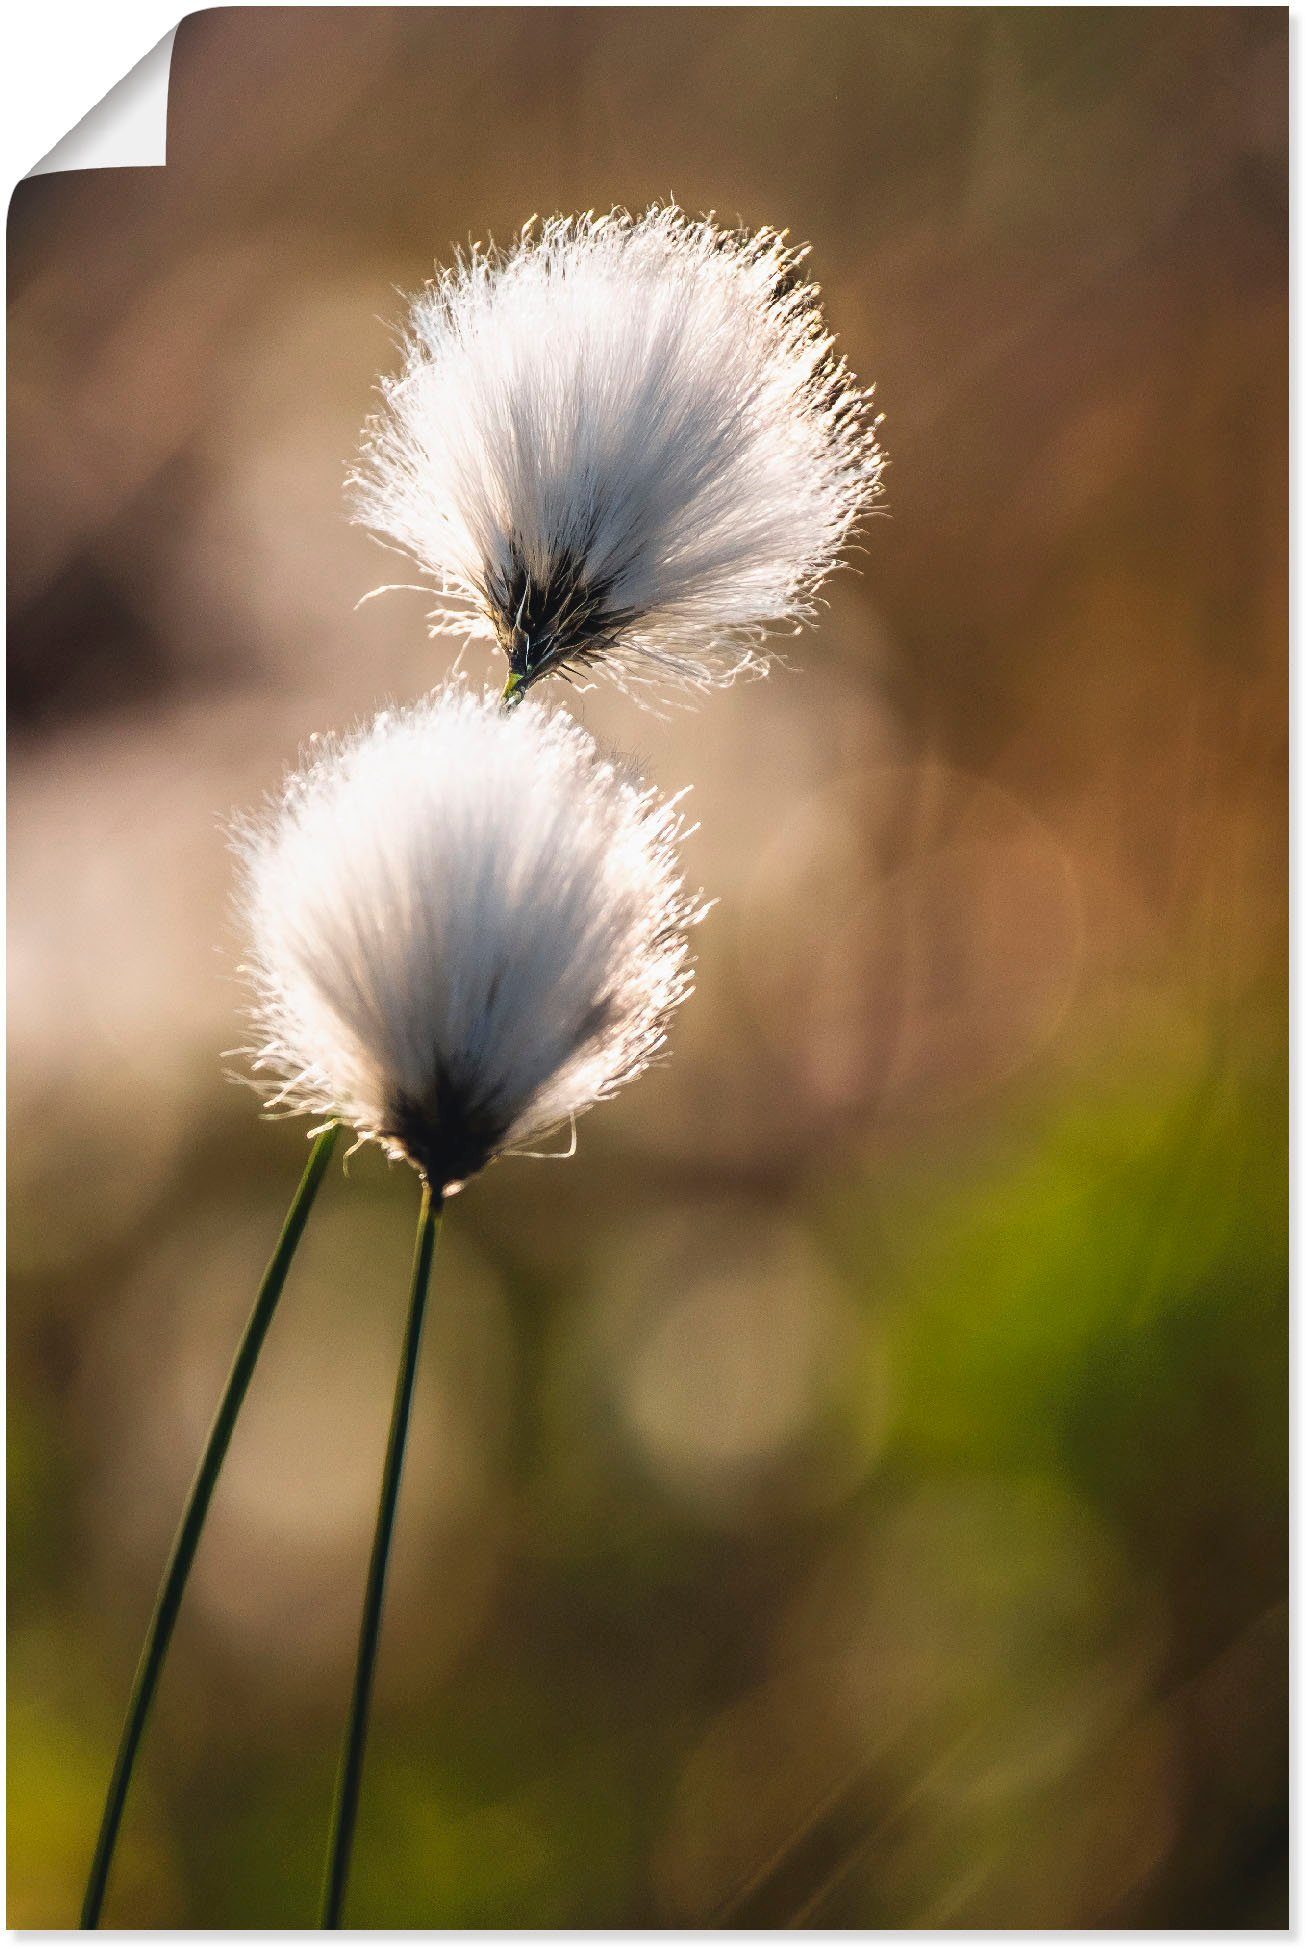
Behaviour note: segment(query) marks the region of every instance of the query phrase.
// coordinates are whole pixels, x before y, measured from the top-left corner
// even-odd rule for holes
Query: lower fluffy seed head
[[[362,465],[353,479],[359,519],[415,557],[455,606],[436,610],[433,621],[499,642],[519,688],[551,670],[574,672],[602,663],[629,681],[706,685],[764,665],[757,647],[765,627],[801,623],[857,519],[875,500],[882,464],[868,398],[833,352],[814,287],[800,276],[802,256],[773,231],[727,232],[666,207],[641,216],[557,218],[526,230],[513,251],[473,250],[415,300],[402,374],[384,385],[385,407],[367,429]]]
[[[675,807],[627,776],[572,719],[528,702],[506,715],[493,699],[450,684],[412,708],[384,714],[353,736],[320,744],[266,816],[242,824],[237,833],[258,1045],[248,1052],[255,1076],[276,1079],[269,1106],[341,1118],[445,1187],[579,1114],[642,1071],[664,1043],[667,1018],[691,987],[686,929],[703,911],[685,892],[675,856],[682,825]]]

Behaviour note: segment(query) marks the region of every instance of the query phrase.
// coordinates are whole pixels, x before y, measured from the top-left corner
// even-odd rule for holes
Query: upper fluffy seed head
[[[238,835],[258,1039],[252,1069],[277,1079],[271,1104],[342,1118],[396,1155],[406,1155],[440,1187],[464,1179],[494,1156],[566,1122],[643,1070],[663,1043],[667,1018],[691,987],[685,930],[701,910],[686,896],[676,860],[678,812],[602,756],[590,735],[566,716],[529,703],[507,715],[492,701],[453,685],[342,740],[322,743],[267,816],[245,824]]]
[[[798,252],[774,232],[725,232],[668,207],[644,214],[555,218],[526,230],[512,251],[474,249],[415,300],[400,376],[383,384],[384,407],[367,429],[361,466],[353,478],[358,519],[412,554],[455,606],[436,610],[432,622],[498,641],[519,687],[550,670],[573,672],[604,661],[626,680],[706,685],[764,665],[757,646],[766,626],[801,622],[857,518],[874,502],[882,465],[868,398],[835,354]]]

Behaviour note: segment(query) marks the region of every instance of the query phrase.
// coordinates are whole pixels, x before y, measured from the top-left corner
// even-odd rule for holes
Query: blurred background
[[[1286,1920],[1286,10],[218,9],[188,19],[176,38],[167,168],[48,175],[18,185],[11,213],[9,1923],[69,1927],[75,1917],[130,1676],[200,1441],[305,1152],[303,1128],[260,1120],[222,1056],[242,1039],[223,821],[276,783],[306,736],[412,696],[448,669],[457,646],[429,642],[422,593],[364,593],[417,579],[345,522],[343,478],[404,294],[468,238],[509,237],[532,212],[680,202],[810,239],[830,322],[886,416],[887,509],[784,670],[660,719],[604,689],[559,694],[665,788],[694,783],[690,876],[717,898],[668,1064],[583,1124],[572,1163],[505,1161],[450,1209],[401,1514],[349,1915],[360,1926],[1280,1926]],[[107,1917],[112,1924],[302,1927],[312,1920],[405,1298],[416,1182],[374,1153],[334,1168],[296,1267],[223,1476],[128,1811]]]

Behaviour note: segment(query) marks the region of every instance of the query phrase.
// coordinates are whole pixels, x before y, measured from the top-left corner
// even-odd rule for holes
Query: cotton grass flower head
[[[341,739],[321,743],[266,814],[237,829],[258,1046],[248,1052],[255,1076],[274,1080],[268,1107],[338,1118],[418,1167],[438,1191],[455,1186],[498,1154],[540,1139],[638,1075],[663,1045],[668,1018],[692,985],[686,930],[703,911],[685,891],[677,863],[680,812],[607,758],[574,720],[529,701],[512,712],[456,682]]]
[[[474,247],[414,300],[401,373],[383,384],[384,406],[366,429],[362,461],[352,480],[357,518],[416,559],[444,597],[431,623],[497,642],[508,658],[510,692],[551,671],[574,675],[602,663],[625,682],[705,687],[766,666],[760,644],[768,627],[801,625],[857,520],[874,504],[883,465],[869,399],[835,353],[802,259],[780,233],[725,231],[668,206],[641,215],[559,217],[528,225],[511,251]]]

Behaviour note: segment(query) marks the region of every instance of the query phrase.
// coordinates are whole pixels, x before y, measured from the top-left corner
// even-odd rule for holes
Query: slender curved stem
[[[317,1136],[242,1337],[195,1476],[165,1571],[135,1676],[83,1902],[80,1926],[85,1929],[97,1927],[136,1756],[214,1490],[247,1389],[338,1133],[338,1126],[332,1124]]]
[[[414,1257],[408,1318],[402,1350],[363,1608],[353,1689],[339,1772],[323,1893],[322,1928],[340,1928],[355,1831],[388,1564],[393,1533],[431,1269],[443,1210],[443,1197],[424,1179]]]

